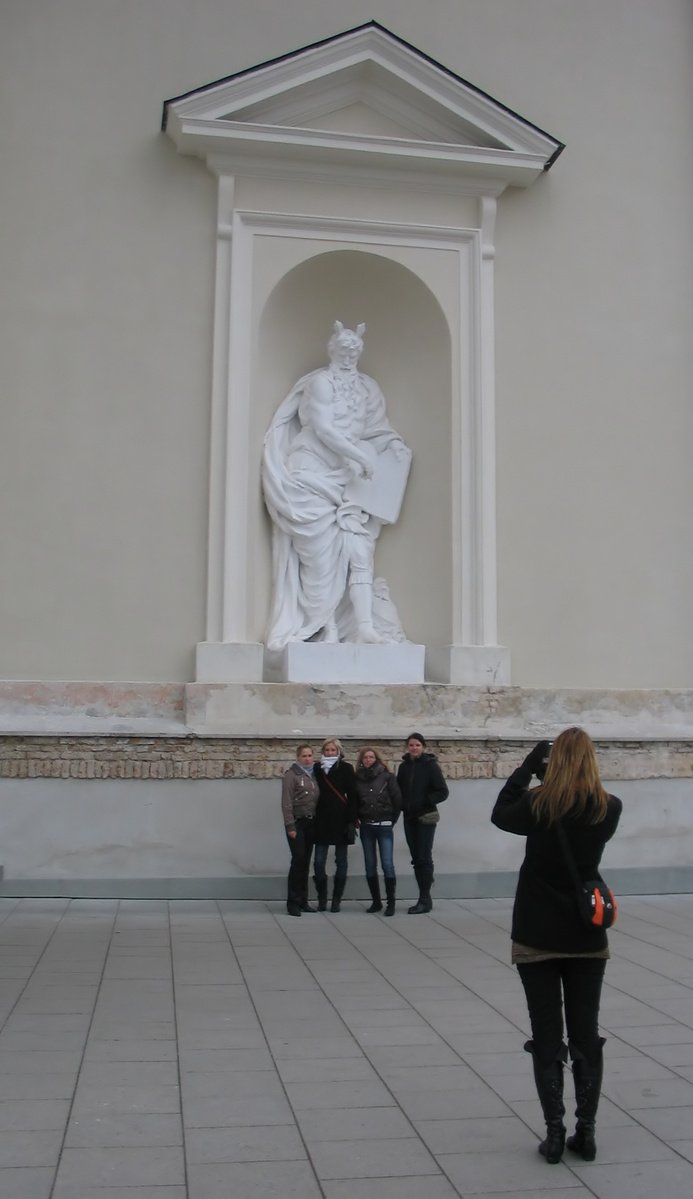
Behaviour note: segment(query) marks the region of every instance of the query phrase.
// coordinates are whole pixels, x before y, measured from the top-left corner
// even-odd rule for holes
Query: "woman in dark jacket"
[[[605,930],[584,923],[578,905],[576,888],[556,828],[561,825],[581,880],[599,879],[598,869],[604,846],[616,831],[622,808],[621,800],[606,793],[601,783],[593,743],[583,729],[571,728],[561,733],[553,745],[540,741],[501,789],[491,817],[498,828],[527,837],[525,855],[519,875],[512,920],[512,960],[517,966],[527,999],[532,1035],[524,1048],[532,1054],[536,1086],[548,1132],[538,1149],[551,1165],[560,1161],[565,1143],[563,1092],[563,1068],[568,1055],[563,1039],[563,1006],[574,1079],[577,1123],[575,1135],[567,1139],[568,1148],[589,1162],[596,1157],[595,1122],[603,1071],[603,1038],[599,1037],[598,1020],[602,983],[609,952]],[[541,781],[540,787],[528,790],[533,774]]]
[[[407,910],[409,914],[429,913],[432,908],[431,891],[434,875],[432,851],[436,825],[438,821],[437,804],[445,800],[449,792],[435,755],[426,752],[426,739],[419,733],[412,733],[407,740],[407,751],[398,769],[397,778],[402,796],[405,834],[419,891],[418,901]]]
[[[347,859],[348,845],[354,843],[358,800],[356,790],[354,769],[344,758],[341,742],[336,738],[330,737],[322,744],[321,761],[315,765],[315,776],[319,791],[315,820],[314,880],[318,897],[318,910],[325,911],[327,907],[327,882],[326,865],[329,847],[335,846],[335,872],[331,908],[332,913],[339,913],[347,876]]]
[[[384,915],[389,918],[395,914],[396,889],[396,875],[393,860],[393,829],[401,810],[401,795],[396,778],[387,767],[379,751],[369,745],[360,750],[357,761],[356,774],[356,785],[358,797],[358,814],[366,877],[372,900],[368,913],[375,913],[383,910],[377,868],[377,851],[379,851],[384,877],[387,903]]]

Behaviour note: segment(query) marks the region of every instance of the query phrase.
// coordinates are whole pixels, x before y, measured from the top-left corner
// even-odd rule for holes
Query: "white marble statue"
[[[380,619],[380,604],[374,602],[373,572],[375,544],[383,524],[396,522],[407,479],[412,453],[387,420],[384,396],[376,381],[356,368],[363,348],[363,323],[353,332],[337,321],[328,345],[329,365],[301,377],[276,412],[264,439],[263,482],[265,499],[273,524],[273,599],[266,641],[269,650],[277,650],[294,641],[385,643],[405,640],[398,620]]]

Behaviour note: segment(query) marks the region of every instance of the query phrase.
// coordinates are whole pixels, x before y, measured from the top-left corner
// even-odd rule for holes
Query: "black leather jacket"
[[[356,772],[356,786],[359,800],[358,813],[359,819],[362,823],[390,821],[395,825],[401,810],[401,793],[395,776],[381,763],[377,761],[370,767],[359,767]]]

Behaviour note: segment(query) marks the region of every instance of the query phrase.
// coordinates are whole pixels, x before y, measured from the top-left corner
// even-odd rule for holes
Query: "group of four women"
[[[328,899],[327,859],[330,846],[335,848],[335,868],[330,911],[339,912],[347,877],[348,847],[354,843],[358,826],[363,852],[366,877],[372,901],[368,911],[374,913],[383,911],[377,865],[378,852],[384,877],[386,902],[384,916],[395,915],[396,875],[393,860],[394,827],[402,812],[405,835],[419,890],[418,901],[408,909],[410,914],[426,913],[432,909],[433,858],[432,851],[438,814],[436,805],[448,797],[448,788],[435,755],[427,752],[425,737],[415,732],[407,738],[407,749],[396,775],[390,771],[376,747],[366,746],[359,751],[355,770],[345,759],[341,742],[333,736],[323,742],[319,761],[315,761],[312,747],[308,744],[298,745],[296,760],[284,776],[282,786],[282,811],[291,857],[287,888],[287,913],[293,917],[316,910],[307,901],[311,857],[314,851],[314,876],[319,911],[326,911]]]

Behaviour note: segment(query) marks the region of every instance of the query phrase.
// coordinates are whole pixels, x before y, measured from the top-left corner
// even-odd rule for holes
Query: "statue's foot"
[[[382,644],[382,639],[377,633],[371,622],[364,622],[359,624],[356,639],[358,643],[369,644]]]
[[[332,622],[328,622],[324,627],[323,631],[322,642],[328,644],[339,644],[339,639],[338,632],[336,624]]]

